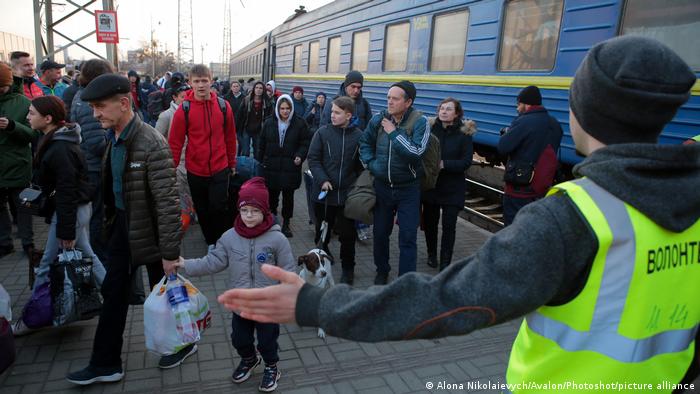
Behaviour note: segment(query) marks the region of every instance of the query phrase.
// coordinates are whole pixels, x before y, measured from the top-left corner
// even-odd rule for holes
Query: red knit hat
[[[292,90],[292,94],[293,94],[298,91],[302,93],[303,95],[304,91],[303,88],[300,86],[294,86]]]
[[[0,63],[0,87],[9,86],[13,85],[13,78],[12,71],[10,67],[3,63]]]
[[[261,177],[254,177],[243,183],[240,189],[239,194],[238,206],[239,210],[243,206],[248,205],[256,207],[263,211],[263,213],[269,213],[269,195],[268,190],[265,184],[265,179]]]

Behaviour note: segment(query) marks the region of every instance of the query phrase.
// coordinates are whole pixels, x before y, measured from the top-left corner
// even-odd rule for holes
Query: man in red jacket
[[[192,90],[188,92],[183,102],[173,115],[169,136],[169,142],[177,168],[186,137],[187,142],[185,167],[195,210],[207,244],[213,247],[221,235],[232,226],[233,216],[228,207],[228,193],[229,177],[235,173],[236,161],[236,130],[234,118],[230,105],[211,91],[211,72],[207,66],[199,64],[192,67],[189,74],[189,78]]]

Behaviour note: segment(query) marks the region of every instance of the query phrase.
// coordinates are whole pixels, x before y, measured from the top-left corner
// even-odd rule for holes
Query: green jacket
[[[14,83],[10,92],[0,96],[0,116],[5,117],[12,121],[6,129],[0,131],[0,188],[17,188],[29,186],[32,174],[32,153],[30,145],[35,136],[39,136],[39,132],[32,130],[29,126],[26,118],[31,101],[21,93],[21,85]]]

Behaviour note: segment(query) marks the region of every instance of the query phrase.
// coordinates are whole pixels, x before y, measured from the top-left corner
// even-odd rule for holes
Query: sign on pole
[[[117,16],[116,11],[97,10],[95,11],[96,33],[98,43],[110,43],[114,44],[119,43],[119,39],[117,23]]]

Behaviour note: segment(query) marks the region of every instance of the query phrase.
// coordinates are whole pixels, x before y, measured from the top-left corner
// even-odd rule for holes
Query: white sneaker
[[[13,335],[17,337],[19,336],[23,336],[29,334],[38,330],[39,329],[35,329],[27,327],[22,318],[19,318],[12,326],[13,331]]]

